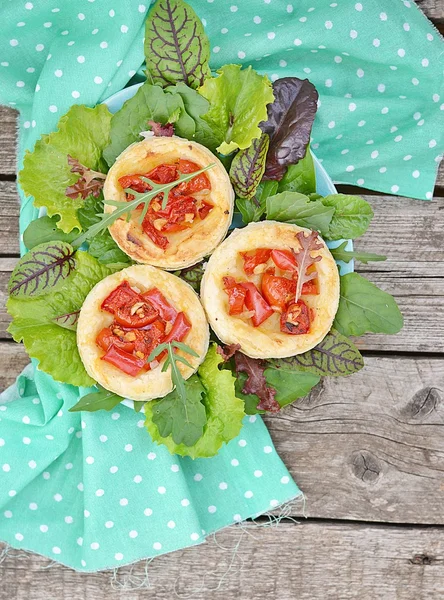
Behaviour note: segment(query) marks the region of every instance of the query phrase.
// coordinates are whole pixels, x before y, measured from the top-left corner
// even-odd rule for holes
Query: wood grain
[[[87,575],[76,573],[60,565],[44,570],[49,561],[35,555],[7,556],[2,566],[2,582],[0,598],[19,600],[99,600],[114,599],[137,600],[150,597],[160,600],[187,598],[202,600],[225,598],[229,600],[240,598],[247,600],[422,600],[441,600],[444,589],[444,545],[441,528],[420,529],[416,528],[319,523],[307,521],[300,524],[282,523],[276,528],[250,528],[243,532],[238,526],[219,533],[214,541],[155,559],[148,567],[149,583],[145,578],[145,560],[136,565],[119,569],[113,584],[111,572]],[[145,581],[149,588],[131,589]],[[233,559],[233,551],[237,544],[239,549]]]
[[[421,9],[427,17],[438,24],[444,22],[444,4],[442,0],[416,0],[416,3]]]
[[[444,498],[444,448],[442,442],[444,422],[444,376],[443,361],[439,359],[366,357],[365,369],[349,378],[327,378],[305,398],[266,421],[279,454],[306,495],[305,514],[310,517],[409,523],[444,524],[443,506]],[[3,341],[0,345],[0,385],[2,389],[14,381],[15,376],[28,361],[22,347]],[[292,514],[300,514],[301,507],[297,505]]]

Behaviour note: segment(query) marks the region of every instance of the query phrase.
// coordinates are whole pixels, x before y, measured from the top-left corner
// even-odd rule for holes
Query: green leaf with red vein
[[[230,170],[230,178],[237,196],[246,199],[251,199],[255,194],[264,173],[267,153],[269,145],[269,139],[268,135],[264,134],[259,138],[253,139],[252,143],[249,148],[239,151],[234,158]]]
[[[76,331],[77,329],[77,324],[80,314],[80,310],[72,312],[63,314],[53,318],[52,321],[61,327],[69,330]]]
[[[269,365],[278,369],[283,368],[298,371],[309,372],[321,376],[346,376],[356,372],[363,368],[364,364],[363,358],[356,346],[346,337],[333,328],[318,345],[312,349],[304,353],[287,358],[279,359],[271,359],[267,361]]]
[[[210,45],[201,22],[192,8],[181,0],[158,0],[149,14],[146,23],[145,43],[144,45],[147,68],[154,82],[163,86],[182,82],[194,89],[202,85],[206,77],[210,75],[209,63]]]
[[[76,265],[74,255],[75,249],[69,244],[62,241],[43,243],[35,247],[21,258],[13,271],[9,281],[8,288],[9,296],[17,298],[35,298],[55,291],[64,285],[66,281],[74,272]]]

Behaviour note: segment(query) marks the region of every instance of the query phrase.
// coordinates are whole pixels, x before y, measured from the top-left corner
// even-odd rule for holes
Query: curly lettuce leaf
[[[206,77],[210,75],[209,63],[210,45],[202,24],[200,20],[192,8],[181,0],[158,0],[149,13],[146,23],[145,41],[144,45],[147,68],[155,83],[165,84],[182,82],[191,87],[196,88],[201,85]]]
[[[75,228],[81,230],[76,211],[85,203],[80,195],[76,200],[66,196],[67,187],[75,185],[80,175],[72,172],[68,160],[68,154],[87,167],[96,171],[107,172],[107,166],[102,157],[103,149],[109,144],[109,137],[111,114],[105,104],[91,108],[81,105],[74,105],[59,121],[57,131],[42,136],[36,143],[32,152],[27,151],[24,158],[23,167],[19,174],[19,182],[25,194],[34,197],[34,204],[37,208],[46,207],[49,216],[60,215],[57,225],[63,232],[68,233]]]
[[[369,203],[361,197],[357,196],[342,194],[333,194],[323,198],[321,201],[324,206],[334,208],[334,213],[328,230],[324,235],[327,240],[354,239],[365,233],[373,217],[373,211]]]
[[[23,341],[25,348],[30,356],[38,360],[40,369],[49,374],[57,381],[79,386],[90,386],[96,382],[87,374],[80,357],[77,347],[76,332],[57,325],[54,321],[58,316],[79,311],[88,293],[96,283],[111,273],[112,270],[102,265],[86,252],[76,251],[76,269],[74,274],[66,284],[57,291],[47,296],[30,299],[18,299],[10,297],[7,303],[7,309],[13,320],[8,329],[13,338],[17,343]]]
[[[229,370],[224,369],[220,370],[219,365],[223,362],[223,358],[217,353],[217,345],[212,343],[204,361],[198,370],[197,375],[205,390],[202,400],[206,410],[207,420],[202,437],[192,446],[174,443],[172,436],[162,437],[153,421],[153,411],[155,410],[156,400],[146,403],[145,408],[146,421],[145,425],[154,441],[167,447],[171,454],[177,454],[193,458],[204,458],[216,455],[223,444],[228,442],[239,434],[242,426],[242,420],[245,414],[243,401],[236,397],[235,390],[235,378]]]
[[[249,66],[246,70],[235,64],[226,65],[217,71],[218,76],[206,79],[203,85],[197,91],[210,102],[210,110],[202,118],[209,124],[215,136],[219,141],[218,151],[226,155],[238,149],[245,149],[249,147],[254,139],[259,138],[262,132],[258,124],[267,119],[267,105],[273,102],[274,97],[271,84],[266,76],[261,76]]]

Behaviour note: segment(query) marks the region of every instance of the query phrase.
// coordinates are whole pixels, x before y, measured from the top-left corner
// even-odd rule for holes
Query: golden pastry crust
[[[310,230],[290,224],[279,223],[274,221],[267,221],[258,223],[251,223],[245,228],[236,230],[218,247],[209,260],[201,283],[201,299],[211,326],[220,340],[227,344],[240,344],[242,352],[253,358],[283,358],[302,353],[316,346],[325,336],[331,328],[339,304],[339,276],[337,266],[325,243],[320,237],[323,248],[312,253],[313,256],[321,255],[323,259],[315,263],[318,276],[319,295],[304,296],[304,300],[314,312],[315,316],[308,334],[292,335],[280,332],[279,313],[273,315],[258,327],[253,327],[250,322],[228,314],[228,296],[224,290],[222,280],[223,276],[231,276],[237,280],[246,281],[246,276],[243,270],[243,260],[239,253],[254,250],[258,248],[285,249],[298,248],[297,234],[300,230],[310,234]]]
[[[193,265],[212,252],[224,238],[232,221],[234,202],[234,193],[227,173],[221,162],[205,146],[174,136],[172,137],[152,137],[131,145],[120,155],[108,173],[104,186],[104,197],[108,200],[125,201],[125,194],[117,179],[125,175],[140,173],[147,173],[160,164],[172,162],[177,159],[185,159],[196,163],[202,168],[215,162],[216,165],[205,172],[211,183],[211,190],[207,199],[215,206],[204,220],[195,222],[189,229],[168,234],[169,246],[164,250],[155,245],[143,231],[136,219],[120,219],[108,228],[111,235],[122,250],[137,262],[148,264],[170,270],[176,270]],[[105,213],[112,212],[116,208],[105,204]]]
[[[192,326],[184,342],[196,351],[199,357],[183,354],[193,367],[192,369],[181,363],[177,363],[184,378],[188,378],[193,374],[204,359],[209,345],[209,329],[203,308],[196,293],[186,282],[171,274],[147,265],[135,265],[107,277],[101,281],[90,291],[81,309],[77,329],[77,343],[82,361],[89,375],[105,388],[123,397],[138,401],[144,401],[162,397],[173,389],[169,367],[166,372],[161,373],[161,365],[136,377],[125,374],[117,368],[101,359],[103,352],[95,343],[98,333],[105,327],[109,326],[113,320],[112,315],[100,309],[103,300],[126,279],[132,287],[144,292],[156,286],[177,310],[185,313]]]

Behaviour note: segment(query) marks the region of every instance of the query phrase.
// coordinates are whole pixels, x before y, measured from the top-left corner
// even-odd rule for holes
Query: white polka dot
[[[412,176],[415,178],[419,178],[420,176],[420,171],[418,170],[416,170],[412,172]]]
[[[331,129],[333,129],[335,126],[335,121],[330,121],[328,124],[328,128]]]
[[[145,13],[146,11],[146,6],[144,4],[140,4],[138,7],[138,11],[141,13]]]
[[[211,506],[208,506],[208,512],[212,514],[216,512],[217,511],[217,507],[213,505],[209,505]]]
[[[120,27],[120,31],[125,34],[128,32],[128,27],[127,25],[123,25]]]
[[[203,478],[203,477],[200,473],[198,473],[194,475],[194,480],[198,482],[199,480],[200,482]]]
[[[261,18],[259,16],[255,16],[253,19],[254,23],[256,24],[260,24],[261,22]]]
[[[31,67],[30,67],[25,70],[29,73],[33,73],[35,72],[35,68]],[[35,404],[35,399],[33,399],[33,403]]]
[[[167,523],[167,527],[171,529],[174,529],[176,525],[177,524],[173,521],[171,520]]]
[[[147,456],[148,459],[150,460],[154,460],[156,458],[156,454],[154,452],[150,452]]]
[[[359,11],[360,13],[363,9],[363,7],[361,3],[357,3],[356,5],[355,3],[355,10]]]
[[[77,58],[77,62],[81,64],[83,64],[85,61],[85,57],[83,55],[79,55]]]
[[[364,70],[361,68],[360,67],[357,71],[357,76],[360,78],[364,77]]]
[[[95,461],[94,457],[90,456],[89,455],[86,459],[86,463],[90,465],[92,465]]]
[[[387,16],[385,12],[381,12],[379,16],[382,21],[386,21],[387,20]]]
[[[241,447],[245,447],[247,444],[246,440],[242,439],[240,441],[239,439],[238,445]]]
[[[108,437],[107,436],[102,434],[102,435],[99,436],[99,440],[103,443],[107,441],[108,439]]]
[[[98,489],[97,491],[96,489],[95,495],[98,497],[102,497],[105,493],[103,489]]]
[[[61,549],[58,547],[56,546],[52,548],[52,552],[57,555],[61,554]]]
[[[65,469],[67,470],[71,470],[73,467],[73,463],[68,463],[65,465]]]
[[[44,45],[42,44],[38,44],[35,46],[35,50],[39,52],[43,51],[44,49]]]
[[[362,120],[358,122],[358,126],[361,127],[365,125],[366,123],[366,121],[364,120]]]
[[[45,28],[50,28],[52,27],[52,23],[50,22],[45,22],[44,25]]]
[[[58,110],[57,106],[53,105],[50,105],[49,107],[49,111],[53,113],[56,113]]]
[[[386,91],[385,90],[386,88],[384,84],[378,84],[377,88],[378,92],[382,93]]]
[[[134,482],[136,483],[140,483],[142,481],[142,477],[140,475],[136,475],[133,479]]]
[[[13,47],[17,46],[19,43],[17,39],[11,39],[9,43]]]
[[[16,533],[15,535],[15,539],[19,541],[23,541],[24,537],[23,534],[19,533]]]
[[[363,185],[365,181],[363,181],[365,180],[361,178],[357,180],[357,184],[359,185]]]
[[[186,507],[190,505],[190,501],[186,498],[181,500],[181,505],[184,507]]]
[[[426,36],[429,41],[432,41],[434,38],[432,34],[431,33],[427,33],[427,36]]]
[[[91,549],[93,550],[97,550],[101,547],[100,546],[98,542],[94,542],[90,544]]]
[[[401,48],[399,49],[398,49],[397,53],[400,58],[401,56],[401,58],[405,56],[405,50]]]
[[[60,69],[58,69],[54,71],[54,75],[59,78],[63,76],[63,71]]]
[[[147,516],[151,516],[153,513],[152,509],[148,508],[147,507],[144,511],[144,515]]]
[[[55,8],[51,10],[52,13],[56,13],[60,12],[60,9],[59,8]]]
[[[270,505],[271,507],[275,507],[279,505],[279,501],[275,499],[274,499],[270,501]]]
[[[254,494],[253,493],[251,490],[249,490],[244,493],[244,497],[248,499],[253,497]]]
[[[83,539],[84,538],[80,537],[78,539],[77,537],[77,541],[76,539],[78,545],[81,546],[83,545]]]
[[[342,57],[338,56],[335,56],[334,59],[335,62],[339,64],[340,63],[342,62]]]
[[[383,107],[381,110],[381,114],[388,114],[389,110],[389,108],[387,107]]]
[[[85,15],[83,13],[79,13],[77,16],[80,21],[81,19],[81,21],[85,19]]]
[[[379,156],[379,152],[377,150],[373,150],[371,154],[371,158],[374,159],[378,157]]]
[[[125,451],[127,452],[131,452],[133,450],[133,446],[130,444],[126,444],[124,448]]]
[[[65,523],[70,524],[72,524],[74,519],[73,518],[72,516],[66,516],[64,519]]]
[[[349,172],[350,172],[354,171],[355,167],[353,165],[349,165],[346,167],[346,171]]]
[[[114,17],[115,15],[115,11],[112,9],[111,9],[108,14],[109,14],[110,17]]]
[[[303,16],[305,17],[302,17],[298,20],[301,22],[305,22],[307,21],[307,17]]]
[[[63,498],[61,494],[60,493],[56,493],[53,497],[56,502],[58,502],[62,501]]]
[[[358,32],[355,30],[351,30],[350,32],[350,36],[352,39],[356,39],[358,36]]]
[[[325,28],[328,29],[332,29],[333,25],[334,24],[330,21],[326,21],[325,24]]]
[[[163,486],[159,486],[157,489],[158,493],[161,494],[165,494],[166,492],[166,488]]]
[[[143,428],[144,426],[144,420],[142,419],[143,420],[139,420],[137,423],[137,427],[139,428]]]
[[[268,32],[267,34],[267,38],[271,40],[273,40],[276,36],[277,35],[273,32]]]
[[[61,35],[65,36],[69,34],[69,31],[67,30],[65,30],[61,32]]]
[[[232,459],[231,461],[231,465],[236,467],[237,466],[239,465],[239,461],[236,459]]]
[[[105,49],[108,47],[108,43],[106,41],[102,41],[100,44],[100,48]]]
[[[40,525],[40,527],[39,528],[42,533],[46,533],[48,530],[48,526],[46,525]]]
[[[379,170],[380,173],[384,173],[387,172],[387,168],[385,167],[381,167]]]
[[[395,137],[394,140],[396,142],[398,142],[402,140],[403,138],[403,136],[401,135],[399,135]]]
[[[429,148],[433,148],[436,147],[437,143],[438,142],[434,139],[432,139],[431,141],[430,139],[428,146],[429,144]]]
[[[31,2],[27,2],[26,4],[25,2],[25,9],[28,10],[32,10],[33,8],[33,4]]]
[[[30,422],[30,417],[25,415],[22,419],[22,422],[25,424],[29,424]]]
[[[129,537],[134,539],[135,538],[138,536],[138,532],[135,530],[133,530],[129,532]]]
[[[12,497],[16,496],[17,493],[16,490],[10,490],[8,493],[9,496]]]
[[[129,499],[124,498],[120,499],[119,504],[122,506],[127,506],[128,504],[128,500]]]
[[[327,79],[326,81],[325,79],[325,86],[329,88],[331,87],[333,83],[331,79]]]
[[[4,517],[10,519],[8,518],[12,518],[13,514],[10,510],[6,510],[4,513]]]
[[[109,470],[110,472],[110,473],[114,474],[118,471],[118,467],[116,466],[112,466],[112,468],[111,466]]]
[[[24,437],[22,441],[23,441],[23,443],[27,445],[31,444],[31,439],[28,437]],[[0,446],[4,445],[4,441],[3,440],[0,440]],[[26,123],[29,123],[28,128],[30,125],[30,123],[28,122]],[[3,441],[3,445],[1,442]],[[25,124],[24,125],[25,127]]]
[[[109,521],[105,522],[105,527],[109,529],[113,527],[114,526],[114,522],[112,521]]]
[[[380,45],[380,39],[376,38],[373,41],[373,46],[375,47],[379,47]]]
[[[38,466],[37,465],[36,461],[32,460],[28,462],[28,464],[29,468],[34,469]]]
[[[341,152],[342,155],[344,155],[348,153],[349,153],[349,149],[343,149]]]
[[[408,161],[412,159],[412,155],[407,155],[403,157],[404,162],[405,161]]]
[[[416,78],[412,78],[412,84],[415,85],[419,85],[419,80]]]
[[[293,11],[293,6],[290,4],[288,4],[286,8],[288,13],[292,13]]]
[[[425,120],[423,119],[422,119],[417,122],[417,126],[422,126],[424,124]]]
[[[264,449],[264,453],[268,454],[271,453],[272,453],[273,449],[271,446],[265,446]]]
[[[349,111],[353,112],[355,111],[357,107],[355,103],[353,101],[351,104],[350,102],[348,107]]]
[[[222,28],[221,31],[222,34],[224,34],[228,33],[228,29],[226,28]]]
[[[254,476],[258,478],[261,477],[262,477],[263,474],[261,470],[255,470],[254,472]]]
[[[239,51],[237,54],[238,58],[243,59],[244,59],[246,55],[244,51]]]
[[[5,444],[5,442],[3,438],[0,438],[0,447],[4,446]]]
[[[283,484],[288,484],[290,480],[291,479],[287,476],[283,476],[280,481]]]
[[[9,62],[4,61],[0,63],[2,65],[0,66],[7,67],[9,66]],[[2,409],[4,408],[2,407],[1,407]]]
[[[429,192],[426,193],[426,199],[432,199],[433,195],[433,193],[429,191]]]
[[[194,541],[197,541],[199,538],[200,537],[198,533],[193,533],[190,535],[190,539]]]
[[[158,542],[155,542],[153,545],[153,549],[158,550],[160,550],[162,548],[162,544]]]
[[[391,186],[391,190],[394,194],[395,193],[399,191],[399,187],[398,185],[395,185]]]
[[[42,473],[42,475],[45,480],[49,480],[50,478],[50,473],[46,471]]]
[[[297,39],[294,39],[293,43],[295,46],[299,46],[303,43],[302,42],[299,38],[295,38]]]
[[[233,12],[237,12],[238,10],[238,6],[234,5],[233,4],[230,8],[230,11]]]

